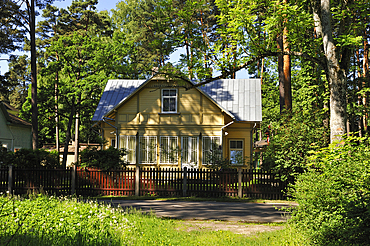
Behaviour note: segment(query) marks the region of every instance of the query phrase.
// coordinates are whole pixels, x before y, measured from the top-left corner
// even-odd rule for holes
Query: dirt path
[[[284,226],[273,226],[265,224],[248,224],[236,222],[218,221],[185,221],[181,223],[186,226],[186,231],[200,230],[225,231],[230,231],[237,234],[252,235],[258,232],[265,232],[270,231],[279,230],[284,228]]]

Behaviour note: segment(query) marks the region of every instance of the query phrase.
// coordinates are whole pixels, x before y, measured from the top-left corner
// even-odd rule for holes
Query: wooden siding
[[[161,91],[160,89],[156,90],[153,90],[153,88],[144,88],[140,91],[139,96],[139,111],[143,114],[156,113],[160,113],[161,111]]]
[[[179,92],[179,112],[186,114],[190,114],[199,113],[201,108],[200,99],[201,101],[201,93],[195,89],[191,89],[187,91],[180,89]]]

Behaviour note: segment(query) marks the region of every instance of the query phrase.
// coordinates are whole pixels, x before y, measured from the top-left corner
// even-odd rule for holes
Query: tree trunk
[[[323,43],[326,65],[325,70],[327,79],[329,83],[330,95],[330,139],[331,143],[337,140],[342,140],[342,135],[346,133],[346,71],[340,66],[336,51],[332,34],[330,4],[330,0],[321,0],[321,10],[317,4],[313,4],[313,15],[317,32],[323,39]]]
[[[30,13],[30,28],[31,50],[31,85],[32,83],[31,90],[31,106],[32,118],[31,116],[32,122],[32,147],[34,150],[38,148],[38,119],[37,96],[37,76],[36,55],[35,32],[35,1],[31,0]]]
[[[75,128],[75,143],[74,160],[74,165],[78,165],[79,146],[79,113],[77,112],[76,111]]]
[[[55,129],[56,133],[56,148],[59,156],[60,151],[59,138],[59,123],[58,106],[58,71],[56,71],[55,88],[55,119],[56,125]]]
[[[369,45],[367,39],[367,32],[365,28],[364,35],[364,46],[363,65],[363,88],[367,88],[368,87],[368,83],[365,83],[370,79],[369,76]],[[363,123],[364,129],[367,133],[368,116],[367,109],[368,93],[366,93],[363,97],[363,103],[362,101],[365,110],[363,118]]]
[[[283,55],[279,55],[278,58],[278,65],[279,83],[279,87],[280,101],[279,99],[280,105],[280,113],[281,115],[284,111],[285,107],[285,90],[284,85],[285,87],[284,72],[284,66]],[[280,35],[277,39],[277,46],[282,52],[283,50],[283,39]]]
[[[67,129],[66,133],[66,137],[64,145],[64,150],[63,154],[62,167],[65,168],[66,168],[66,164],[67,160],[68,150],[69,142],[71,138],[71,130],[73,121],[73,117],[75,113],[75,106],[73,103],[70,114],[68,121]]]
[[[292,101],[291,82],[291,62],[290,55],[284,55],[283,58],[283,63],[284,83],[284,100],[285,108],[288,112],[292,110]],[[290,50],[288,46],[287,37],[288,31],[286,27],[284,29],[283,41],[283,45],[284,51],[289,52]],[[287,0],[285,0],[285,3],[287,3]]]

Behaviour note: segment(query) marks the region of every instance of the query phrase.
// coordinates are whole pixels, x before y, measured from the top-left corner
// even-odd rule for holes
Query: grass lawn
[[[194,230],[191,225],[179,220],[161,219],[149,214],[144,215],[134,210],[126,211],[106,205],[102,205],[92,201],[88,202],[79,202],[77,198],[57,197],[50,197],[38,195],[26,199],[18,197],[0,197],[0,245],[131,245],[270,245],[305,245],[306,240],[294,229],[287,224],[280,224],[284,229],[269,232],[257,233],[250,235],[236,234],[227,230]]]

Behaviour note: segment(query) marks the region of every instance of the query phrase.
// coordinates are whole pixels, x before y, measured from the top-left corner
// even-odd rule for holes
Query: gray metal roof
[[[237,121],[243,121],[262,122],[262,111],[261,88],[260,79],[224,79],[222,80],[217,80],[207,84],[199,88],[207,94],[223,108],[233,115]]]
[[[106,114],[123,100],[134,92],[140,85],[147,80],[108,80],[105,88],[96,110],[92,119],[92,121],[101,121]]]
[[[259,79],[224,79],[211,82],[201,87],[196,87],[199,89],[207,96],[214,101],[223,109],[234,117],[236,121],[247,121],[258,122],[262,121],[261,83]],[[98,106],[92,119],[94,121],[100,121],[110,111],[138,89],[146,80],[109,80],[106,86]]]

